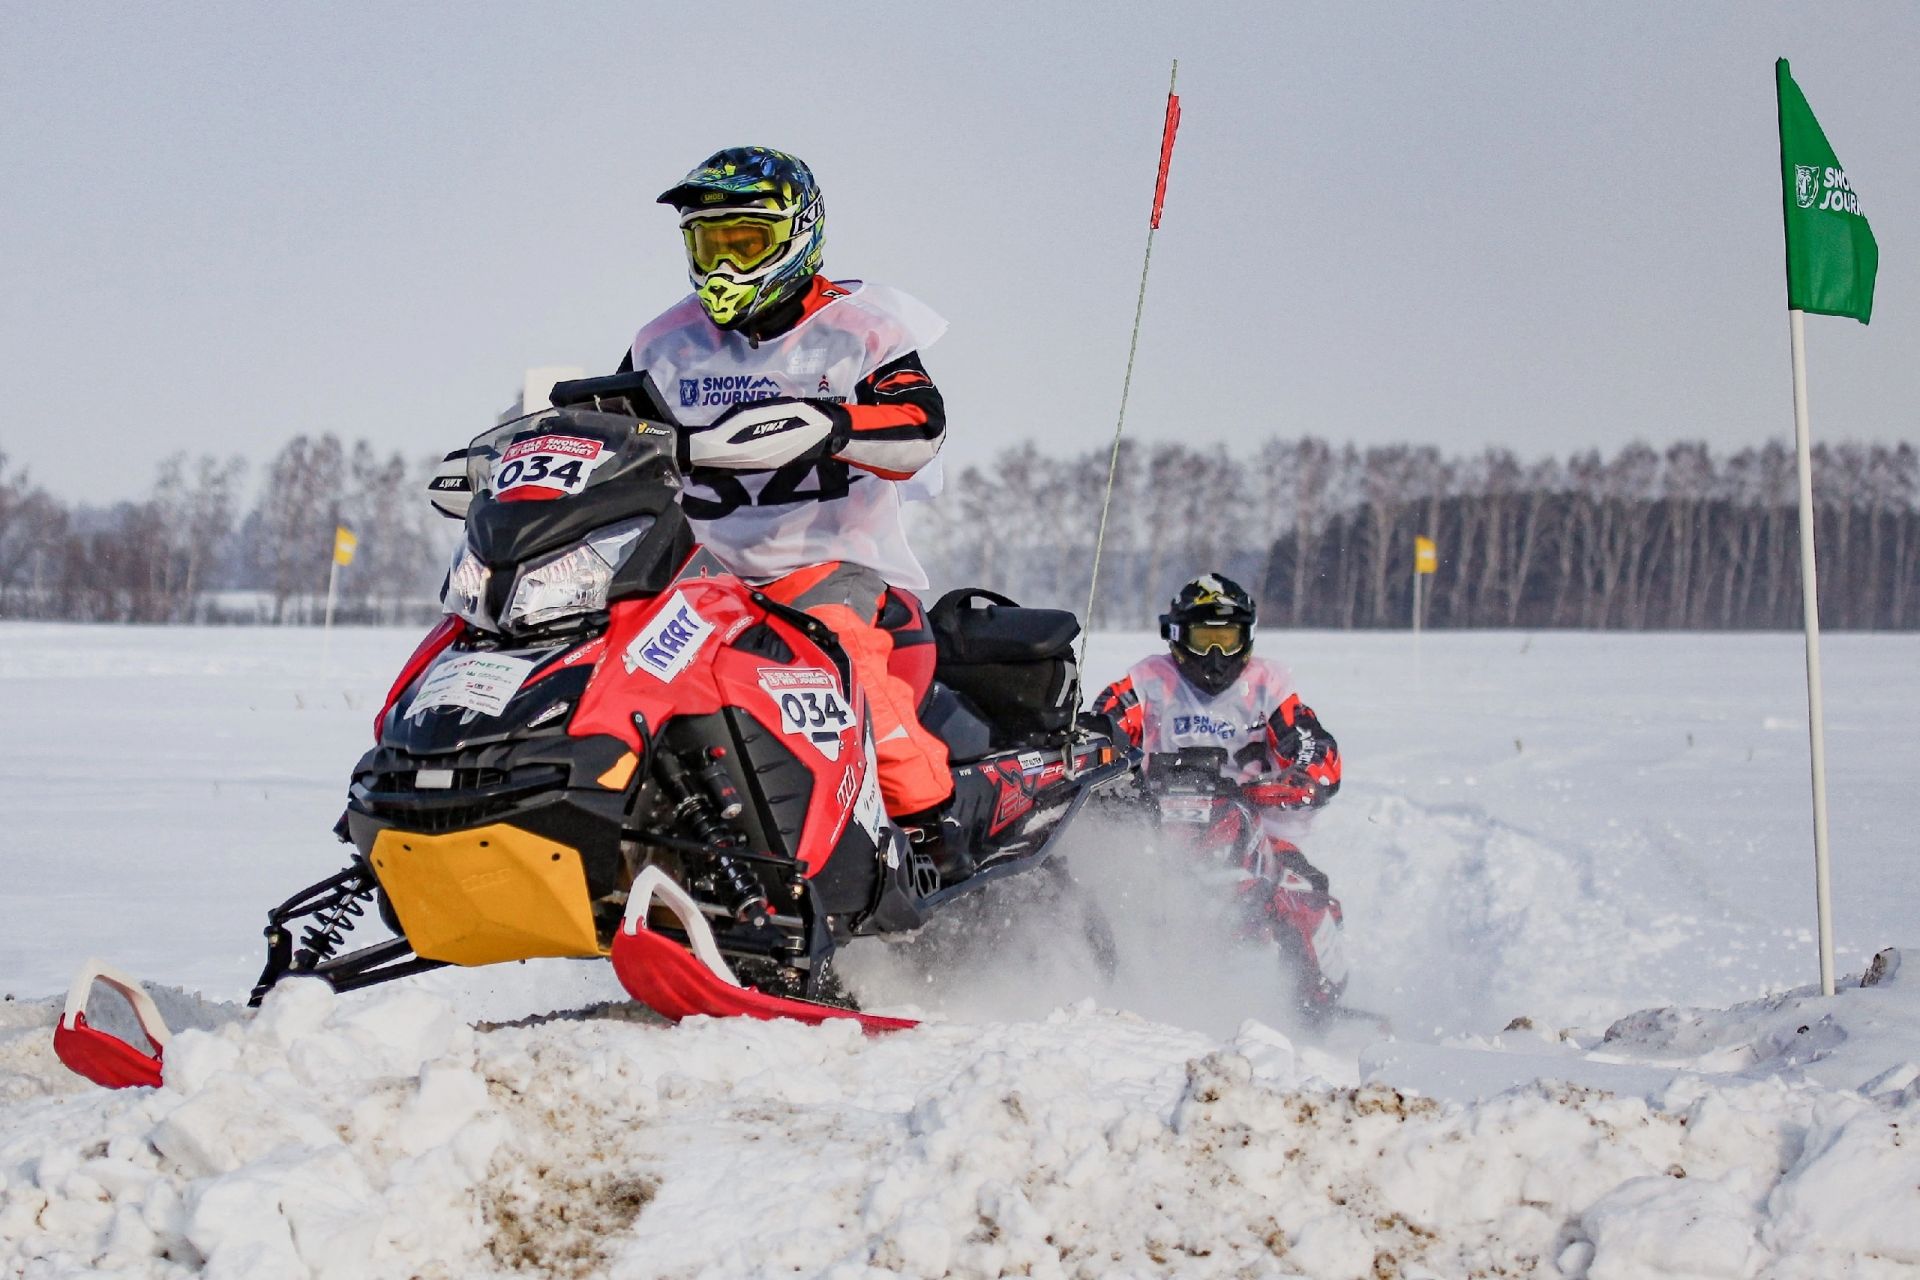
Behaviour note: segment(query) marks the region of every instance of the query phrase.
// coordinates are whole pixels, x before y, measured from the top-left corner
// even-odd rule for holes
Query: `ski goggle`
[[[1173,632],[1174,640],[1184,649],[1197,656],[1203,656],[1214,649],[1227,656],[1236,655],[1246,647],[1250,638],[1250,628],[1243,622],[1199,622],[1174,625]]]
[[[792,221],[791,217],[753,213],[737,213],[720,216],[696,213],[683,220],[682,228],[690,264],[701,274],[712,273],[724,262],[741,272],[751,272],[771,261],[783,250],[791,235]]]

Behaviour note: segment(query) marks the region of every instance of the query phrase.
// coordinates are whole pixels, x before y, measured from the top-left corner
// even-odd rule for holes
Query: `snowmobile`
[[[405,663],[376,718],[376,744],[355,765],[338,837],[354,846],[347,866],[269,912],[266,961],[250,1005],[286,976],[319,978],[343,993],[446,965],[478,966],[539,957],[608,957],[626,992],[661,1015],[857,1020],[871,1032],[914,1025],[861,1012],[839,996],[831,959],[852,938],[914,931],[955,897],[1042,865],[1089,796],[1137,768],[1137,752],[1076,710],[1071,613],[1019,607],[986,591],[953,591],[923,616],[912,597],[891,592],[881,625],[932,632],[933,644],[896,646],[894,672],[922,691],[921,722],[949,746],[956,797],[939,820],[906,830],[882,809],[866,698],[831,630],[734,576],[696,543],[680,505],[674,421],[645,371],[556,384],[552,407],[482,432],[432,483],[436,507],[464,517],[464,536],[442,588],[446,613]],[[55,1038],[69,1067],[103,1084],[158,1083],[166,1030],[136,982],[97,963],[81,971]],[[150,1054],[87,1024],[83,1011],[95,977],[127,994],[153,1049]],[[394,936],[350,948],[370,909]]]
[[[1260,814],[1232,773],[1227,750],[1220,746],[1150,753],[1141,774],[1141,802],[1160,835],[1157,843],[1166,852],[1192,860],[1191,874],[1219,882],[1235,903],[1236,935],[1241,941],[1273,944],[1280,950],[1284,981],[1292,985],[1298,1006],[1311,1017],[1323,1017],[1334,1011],[1345,988],[1347,972],[1342,945],[1343,915],[1339,901],[1331,896],[1327,877],[1284,841],[1278,849],[1263,831]]]

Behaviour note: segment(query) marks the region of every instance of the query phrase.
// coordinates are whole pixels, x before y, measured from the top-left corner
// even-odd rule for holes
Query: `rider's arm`
[[[730,408],[709,427],[687,433],[685,446],[691,465],[737,470],[768,470],[802,459],[834,458],[888,479],[899,480],[912,476],[936,456],[944,436],[945,420],[942,397],[913,352],[877,368],[857,385],[853,404],[803,397],[782,397],[745,403]]]
[[[945,434],[944,400],[914,351],[874,370],[856,386],[855,403],[840,407],[845,416],[845,439],[836,438],[834,457],[887,479],[907,479],[935,458]]]
[[[1249,799],[1260,806],[1287,809],[1316,808],[1330,800],[1338,790],[1341,778],[1341,760],[1335,739],[1323,727],[1312,710],[1293,693],[1269,717],[1266,734],[1268,757],[1280,777],[1252,784],[1244,788]]]
[[[1144,734],[1144,708],[1129,676],[1123,678],[1106,687],[1092,703],[1092,712],[1097,715],[1106,715],[1129,739],[1134,747],[1141,746]]]

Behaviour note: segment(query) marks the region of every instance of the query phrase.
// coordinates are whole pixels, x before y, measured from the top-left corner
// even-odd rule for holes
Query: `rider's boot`
[[[912,814],[902,815],[894,820],[916,848],[923,850],[933,861],[944,883],[952,884],[967,878],[976,869],[977,857],[987,837],[998,806],[998,789],[991,778],[974,768],[961,768],[954,773],[954,792],[940,804]]]
[[[1340,902],[1328,892],[1329,879],[1290,842],[1274,838],[1270,845],[1279,862],[1279,874],[1273,881],[1267,908],[1275,937],[1297,970],[1299,1003],[1309,1014],[1324,1012],[1337,1002],[1347,983],[1347,966],[1342,943],[1343,914]]]

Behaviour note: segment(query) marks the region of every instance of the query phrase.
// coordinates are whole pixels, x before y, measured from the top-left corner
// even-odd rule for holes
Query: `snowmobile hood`
[[[467,543],[490,568],[506,568],[561,548],[606,525],[644,515],[657,517],[647,561],[669,575],[692,545],[677,504],[681,481],[674,459],[675,431],[670,427],[621,415],[577,408],[547,410],[501,425],[475,438],[467,448],[468,479],[474,496],[466,518]]]

